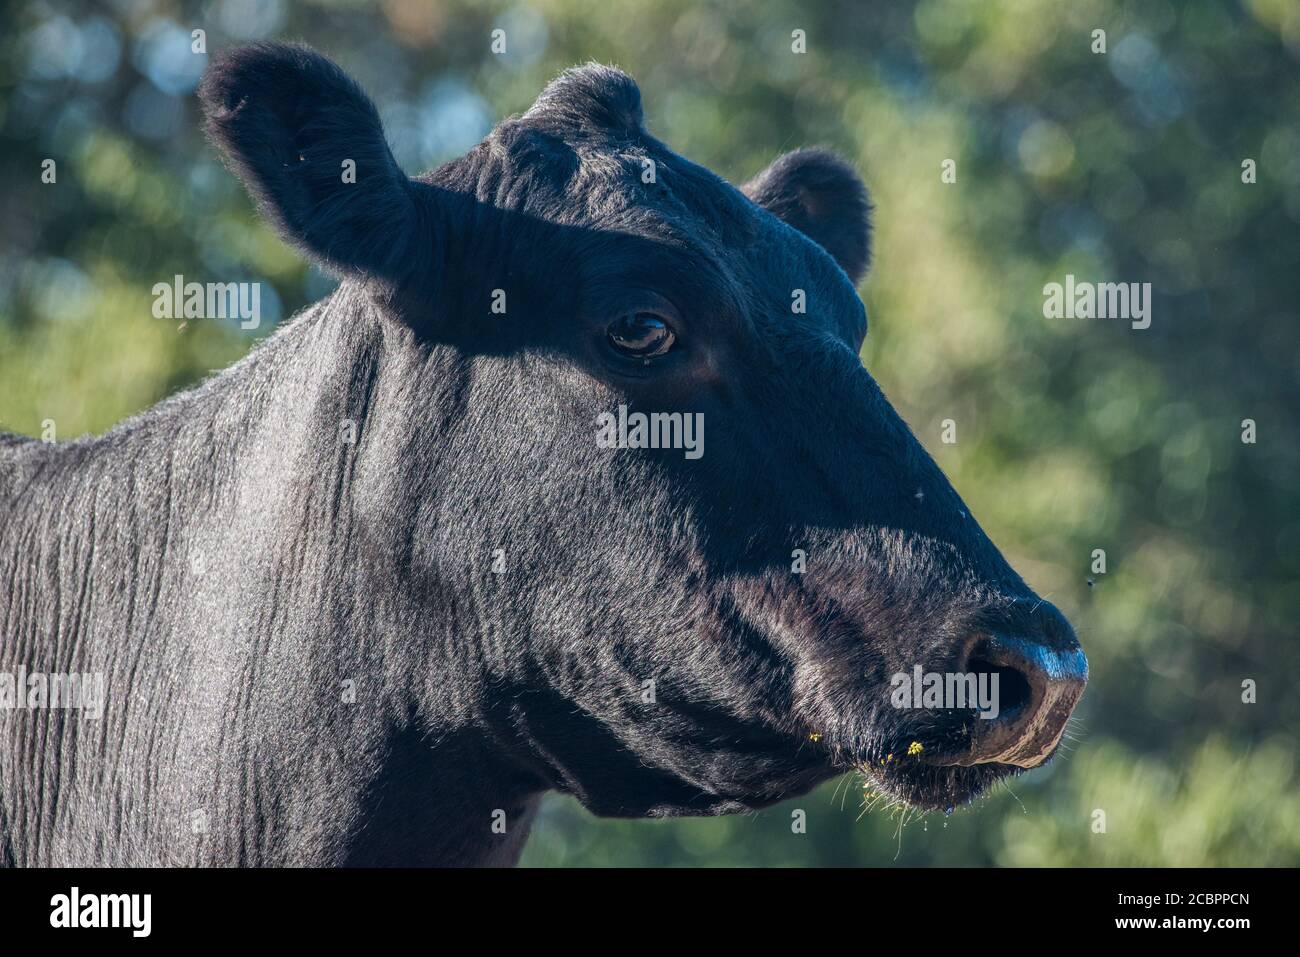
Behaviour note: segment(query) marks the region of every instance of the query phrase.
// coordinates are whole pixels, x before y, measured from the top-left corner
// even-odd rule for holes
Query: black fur
[[[213,68],[201,91],[210,131],[266,215],[290,242],[347,278],[335,295],[303,312],[236,366],[101,436],[53,446],[9,436],[0,444],[0,667],[106,673],[109,703],[99,723],[58,711],[0,714],[0,859],[9,864],[216,864],[509,863],[518,856],[539,796],[564,789],[600,815],[717,814],[767,805],[860,766],[888,793],[930,807],[962,802],[1012,768],[888,760],[921,736],[937,751],[961,748],[962,724],[955,716],[890,708],[887,676],[915,664],[958,665],[981,630],[1005,626],[1066,648],[1069,626],[1010,569],[857,359],[866,316],[852,285],[868,261],[866,191],[845,165],[823,153],[795,153],[762,174],[746,195],[644,134],[636,84],[603,66],[572,70],[465,157],[409,183],[395,167],[370,103],[341,71],[307,48],[265,44],[239,50]],[[703,412],[705,455],[596,448],[596,416],[624,404],[646,411]],[[653,307],[673,314],[679,345],[651,366],[622,359],[606,347],[605,327],[616,315]],[[341,158],[358,159],[358,184],[338,181]],[[807,551],[807,572],[792,574],[792,550]],[[790,311],[794,288],[806,290],[807,313]],[[490,311],[496,289],[508,295],[505,315]]]

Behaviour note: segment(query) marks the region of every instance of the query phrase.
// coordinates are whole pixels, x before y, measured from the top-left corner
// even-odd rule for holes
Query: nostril
[[[1054,648],[1039,641],[995,632],[975,639],[962,669],[987,688],[997,714],[984,715],[970,727],[970,750],[956,764],[1000,763],[1029,768],[1042,763],[1054,749],[1087,682],[1087,661],[1078,645]],[[990,678],[997,676],[996,691]]]
[[[997,698],[998,717],[1007,721],[1015,719],[1031,702],[1033,694],[1029,679],[1019,669],[1003,664],[999,664],[977,653],[968,663],[967,672],[977,676],[990,675],[989,688],[996,688]],[[992,676],[996,676],[996,685],[992,681]],[[987,680],[980,677],[981,682]]]

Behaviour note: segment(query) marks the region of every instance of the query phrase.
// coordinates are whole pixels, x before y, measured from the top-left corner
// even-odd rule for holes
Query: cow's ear
[[[199,89],[207,130],[264,215],[286,240],[315,262],[340,275],[402,282],[418,267],[420,202],[417,188],[399,168],[387,144],[376,109],[353,79],[327,58],[299,44],[261,43],[238,48],[208,69]]]
[[[785,154],[741,188],[752,200],[816,242],[832,255],[855,284],[863,277],[870,262],[871,208],[866,187],[853,169],[837,156],[823,149],[802,149]]]

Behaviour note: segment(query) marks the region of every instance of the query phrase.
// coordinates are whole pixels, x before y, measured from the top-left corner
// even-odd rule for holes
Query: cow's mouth
[[[880,758],[859,764],[856,769],[866,778],[864,790],[889,802],[899,802],[921,810],[938,810],[949,812],[973,801],[999,781],[1022,772],[1024,768],[996,762],[971,765],[960,763],[960,754],[928,754],[924,752],[909,754],[904,751],[901,755],[891,752]]]
[[[872,794],[922,810],[940,810],[947,813],[973,801],[999,781],[1023,770],[1013,765],[982,765],[971,767],[956,765],[920,765],[904,770],[880,772],[878,768],[862,767],[867,777],[866,790],[869,801]]]
[[[950,714],[946,720],[919,722],[917,727],[893,729],[863,757],[853,762],[853,769],[865,777],[864,790],[871,796],[883,799],[887,803],[901,803],[918,809],[950,811],[973,801],[999,781],[1025,770],[1015,765],[996,761],[973,763],[970,758],[972,750],[971,729],[978,717]]]
[[[1056,751],[1072,711],[1086,683],[1086,669],[1049,675],[977,658],[971,661],[972,671],[998,674],[1003,690],[996,712],[962,709],[940,710],[911,715],[888,728],[858,767],[868,778],[868,787],[889,798],[922,808],[948,810],[972,801],[998,781],[1045,763]]]
[[[947,810],[970,801],[1001,779],[1043,764],[1054,754],[1087,681],[1087,663],[1079,647],[1050,648],[1017,636],[996,633],[977,639],[960,672],[975,679],[976,686],[996,691],[981,707],[899,711],[862,767],[873,785],[887,796],[921,807]]]

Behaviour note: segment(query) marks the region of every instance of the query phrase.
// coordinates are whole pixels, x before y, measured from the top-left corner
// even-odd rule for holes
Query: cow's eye
[[[614,320],[608,328],[607,335],[610,343],[615,350],[622,354],[633,358],[648,359],[664,355],[673,347],[676,336],[673,330],[662,317],[652,312],[627,313]]]

